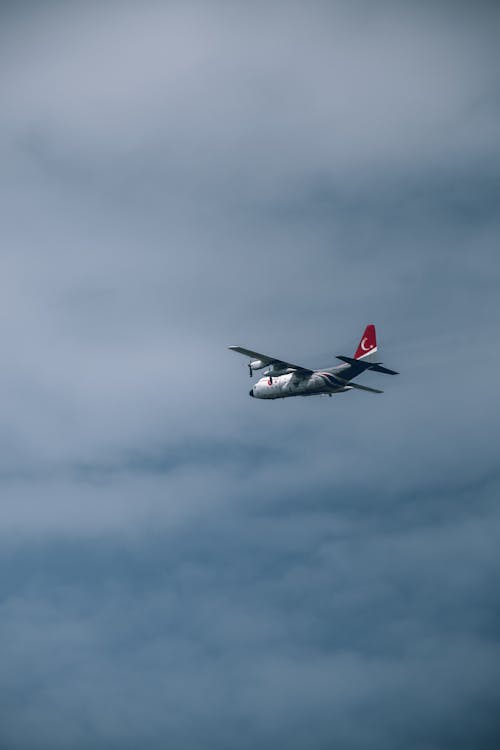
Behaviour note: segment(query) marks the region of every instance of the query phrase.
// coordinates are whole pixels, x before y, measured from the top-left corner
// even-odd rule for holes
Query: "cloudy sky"
[[[0,4],[0,209],[2,231],[0,289],[0,746],[2,750],[152,748],[191,750],[298,748],[354,750],[495,750],[500,744],[499,390],[500,87],[499,6],[493,2],[126,2],[71,2]],[[336,353],[351,355],[367,322],[376,322],[382,361],[402,373],[397,379],[367,373],[361,382],[386,389],[383,396],[350,392],[336,397],[265,402],[251,400],[245,361],[225,348],[235,343],[313,366],[332,365]]]

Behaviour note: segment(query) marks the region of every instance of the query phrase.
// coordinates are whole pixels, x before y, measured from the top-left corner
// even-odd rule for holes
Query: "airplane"
[[[369,370],[390,375],[398,375],[396,371],[383,367],[381,362],[373,362],[373,356],[377,351],[376,331],[374,324],[368,324],[365,329],[353,358],[341,355],[336,356],[343,364],[319,370],[314,370],[237,346],[227,347],[231,350],[249,357],[250,361],[248,365],[251,378],[254,372],[267,367],[262,376],[253,386],[249,392],[250,397],[262,399],[279,399],[291,397],[342,393],[353,389],[374,393],[383,393],[383,391],[356,383],[351,381],[364,372]]]

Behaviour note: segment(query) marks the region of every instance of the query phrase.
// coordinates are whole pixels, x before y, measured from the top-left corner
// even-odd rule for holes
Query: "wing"
[[[266,365],[273,365],[282,367],[283,369],[288,368],[296,370],[298,374],[307,375],[312,375],[313,370],[273,357],[237,346],[230,346],[229,349],[236,352],[247,356],[255,360],[259,360]]]

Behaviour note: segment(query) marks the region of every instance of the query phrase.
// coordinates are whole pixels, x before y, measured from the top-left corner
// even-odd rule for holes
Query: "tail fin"
[[[365,329],[357,348],[354,358],[357,360],[363,359],[377,352],[377,347],[375,326],[373,324],[369,324]]]

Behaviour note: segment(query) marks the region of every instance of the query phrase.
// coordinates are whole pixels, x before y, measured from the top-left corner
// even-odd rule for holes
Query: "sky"
[[[498,371],[500,194],[500,7],[494,2],[190,2],[32,2],[0,4],[0,212],[2,229],[0,291],[0,749],[4,750],[168,748],[183,750],[299,748],[353,750],[493,750],[500,746],[500,508]],[[380,360],[401,373],[396,379],[369,372],[359,382],[386,390],[382,396],[359,392],[267,402],[250,399],[246,360],[226,349],[237,344],[311,367],[333,366],[336,354],[353,355],[364,325],[377,324]]]

